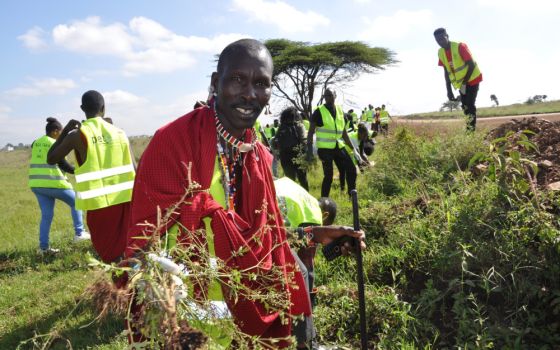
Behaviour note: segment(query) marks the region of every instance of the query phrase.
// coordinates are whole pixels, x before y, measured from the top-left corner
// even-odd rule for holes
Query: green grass
[[[482,118],[489,117],[508,116],[530,114],[539,114],[560,112],[560,100],[529,104],[517,104],[502,106],[477,108],[477,117]],[[447,111],[443,112],[431,112],[415,114],[399,117],[405,119],[420,119],[425,118],[429,119],[462,118],[463,114],[461,109],[451,112]]]
[[[469,172],[468,163],[474,153],[489,151],[482,131],[466,136],[461,129],[438,125],[426,130],[420,125],[415,129],[399,128],[388,138],[380,138],[373,158],[376,166],[359,175],[357,184],[360,200],[360,222],[367,234],[368,249],[364,254],[366,285],[368,329],[370,344],[380,349],[479,349],[488,348],[519,349],[556,349],[560,341],[560,222],[558,218],[560,199],[558,195],[542,193],[538,205],[526,193],[514,198],[515,184],[494,182],[486,178],[476,178]],[[74,246],[70,214],[64,204],[57,204],[51,235],[52,245],[63,249],[59,257],[42,257],[37,253],[39,209],[33,194],[26,186],[28,151],[0,152],[0,209],[2,213],[0,257],[0,349],[14,349],[23,341],[22,349],[40,348],[43,334],[57,334],[52,349],[66,349],[70,340],[73,349],[122,349],[126,347],[122,319],[111,318],[98,322],[92,305],[81,296],[96,274],[86,265],[86,253],[94,254],[89,241]],[[316,263],[316,281],[319,286],[319,302],[315,314],[320,342],[355,348],[359,345],[359,333],[354,260],[345,258],[327,264],[319,252]],[[352,225],[351,206],[346,195],[339,190],[336,175],[330,195],[339,205],[337,224]],[[319,196],[322,177],[320,164],[316,164],[308,175],[311,194]],[[147,138],[134,138],[133,147],[137,160],[147,142]]]

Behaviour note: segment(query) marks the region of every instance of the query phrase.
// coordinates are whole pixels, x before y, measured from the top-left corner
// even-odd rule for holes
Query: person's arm
[[[447,96],[450,101],[454,101],[455,99],[455,95],[454,97],[453,91],[451,87],[451,83],[449,77],[449,76],[445,68],[446,67],[443,67],[445,82],[446,84]]]
[[[64,159],[57,163],[57,166],[63,171],[70,174],[74,174],[74,167],[67,162],[66,159]]]
[[[341,237],[349,236],[360,240],[360,246],[363,251],[366,247],[365,240],[365,233],[362,231],[356,231],[352,228],[347,226],[336,226],[332,225],[330,226],[313,226],[308,233],[305,233],[306,229],[298,228],[296,231],[299,236],[307,236],[305,238],[309,241],[325,246]],[[353,250],[352,243],[347,241],[342,248],[343,255],[346,255]]]
[[[80,138],[79,128],[81,124],[75,120],[70,120],[63,130],[58,138],[48,151],[47,158],[47,163],[53,165],[58,163],[64,159],[72,150],[77,150],[82,159],[85,154],[85,148],[81,139]]]

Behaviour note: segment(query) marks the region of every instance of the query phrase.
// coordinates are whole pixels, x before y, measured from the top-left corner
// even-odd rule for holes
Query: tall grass
[[[368,326],[371,347],[382,349],[498,348],[519,349],[555,349],[560,342],[560,259],[558,210],[560,199],[552,194],[544,194],[538,207],[530,200],[505,199],[502,185],[470,173],[468,165],[470,159],[476,152],[489,152],[482,132],[465,135],[461,126],[398,127],[388,138],[381,138],[373,155],[375,166],[359,175],[360,221],[367,234],[368,248],[364,255]],[[122,349],[126,347],[122,320],[112,318],[96,323],[93,305],[80,298],[95,276],[86,265],[85,254],[94,252],[88,242],[73,246],[71,218],[65,205],[57,204],[51,237],[53,246],[63,248],[59,257],[42,257],[37,254],[39,211],[35,198],[27,187],[28,151],[0,153],[0,210],[2,214],[0,257],[0,349],[14,349],[24,340],[23,349],[39,348],[41,334],[57,334],[52,349],[66,349],[70,340],[73,349]],[[354,261],[344,257],[327,264],[319,252],[316,264],[316,281],[319,286],[319,302],[315,310],[315,318],[320,342],[355,348],[359,342],[359,332]],[[346,194],[341,192],[336,177],[331,194],[339,206],[338,224],[352,225],[351,206]],[[309,174],[311,193],[319,197],[322,174],[320,165],[315,163]],[[147,142],[146,137],[132,140],[137,160]]]

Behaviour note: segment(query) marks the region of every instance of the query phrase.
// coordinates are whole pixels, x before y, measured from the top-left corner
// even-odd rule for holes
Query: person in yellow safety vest
[[[392,120],[392,118],[389,113],[386,109],[386,107],[383,103],[379,112],[379,119],[380,129],[382,133],[386,136],[388,134],[389,124],[390,120]]]
[[[72,119],[64,128],[60,136],[50,149],[47,156],[47,163],[52,164],[57,163],[74,150],[78,165],[75,171],[76,179],[76,208],[87,211],[87,220],[94,248],[104,262],[113,262],[121,257],[126,247],[130,204],[135,175],[135,168],[130,149],[129,140],[124,132],[104,119],[105,103],[102,95],[98,91],[90,90],[83,94],[81,108],[87,119],[81,123]]]
[[[41,253],[58,253],[59,249],[50,247],[49,241],[50,229],[53,219],[55,202],[57,199],[66,203],[70,208],[75,233],[74,242],[91,239],[89,233],[84,230],[82,211],[75,209],[75,193],[71,185],[68,181],[64,173],[74,174],[74,167],[69,164],[65,159],[61,159],[57,164],[47,164],[47,153],[61,133],[62,129],[61,123],[55,118],[47,118],[47,123],[45,128],[46,134],[33,142],[31,148],[31,157],[29,169],[28,182],[29,186],[36,197],[41,211],[41,217],[39,229],[39,248]]]
[[[434,31],[434,37],[440,48],[438,52],[438,65],[443,67],[448,100],[454,101],[455,97],[452,88],[459,89],[460,99],[464,113],[467,118],[467,131],[474,131],[476,127],[476,99],[479,88],[479,84],[482,80],[482,75],[478,66],[466,44],[461,42],[451,42],[445,28],[439,28]]]
[[[317,141],[318,155],[322,163],[324,176],[321,189],[321,197],[329,197],[331,187],[333,179],[333,163],[334,161],[339,169],[343,169],[347,177],[348,187],[348,194],[355,188],[357,172],[355,166],[347,152],[345,151],[344,144],[353,147],[345,128],[345,123],[344,114],[340,106],[335,105],[336,92],[328,88],[324,92],[325,103],[314,111],[311,119],[307,142],[308,143],[307,156],[308,160],[313,160],[313,136],[317,131]]]

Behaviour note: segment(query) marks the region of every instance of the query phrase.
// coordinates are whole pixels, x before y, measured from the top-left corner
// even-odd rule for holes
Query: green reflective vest
[[[345,121],[343,112],[341,106],[336,106],[336,115],[334,119],[325,105],[321,105],[319,108],[323,123],[323,127],[317,127],[316,136],[317,148],[329,149],[333,149],[337,147],[341,148],[345,145],[342,136],[345,126]]]
[[[389,118],[389,113],[385,110],[381,110],[380,113],[380,124],[384,125],[389,124],[390,119]]]
[[[465,62],[462,58],[459,52],[459,42],[450,42],[450,48],[452,60],[451,65],[446,56],[444,48],[440,48],[438,52],[438,56],[440,60],[443,64],[449,77],[451,83],[456,89],[460,89],[467,72],[468,68]],[[469,82],[475,79],[481,75],[477,62],[473,60],[475,65],[475,67],[470,77]]]
[[[297,228],[302,224],[321,225],[322,223],[322,212],[317,200],[304,189],[288,177],[284,177],[274,181],[276,193],[280,208],[286,222],[286,227]]]
[[[355,131],[349,132],[348,131],[348,135],[354,146],[357,144],[359,146],[358,133],[356,129]],[[345,144],[345,148],[350,157],[353,161],[354,165],[358,165],[358,162],[354,154],[354,150],[353,147],[351,147]]]
[[[49,165],[47,162],[47,154],[51,147],[55,142],[56,140],[46,135],[36,139],[33,143],[32,148],[31,159],[29,169],[29,182],[28,180],[29,187],[54,188],[67,189],[71,189],[72,185],[67,180],[63,173],[57,165]]]
[[[264,130],[265,136],[270,140],[272,138],[273,134],[272,128],[270,127],[265,127]]]
[[[310,124],[309,120],[305,119],[303,119],[302,122],[306,131],[310,130],[309,129]]]
[[[135,172],[131,157],[129,142],[124,132],[120,129],[105,121],[100,117],[96,117],[85,120],[80,129],[87,141],[87,155],[84,163],[75,170],[76,186],[76,208],[83,210],[94,210],[131,201]]]

